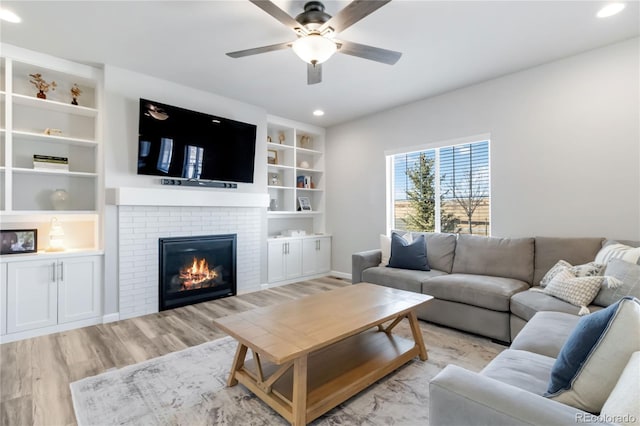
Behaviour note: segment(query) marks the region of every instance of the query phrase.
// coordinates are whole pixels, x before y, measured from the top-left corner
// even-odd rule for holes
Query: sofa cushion
[[[545,393],[548,383],[551,369],[555,361],[554,358],[527,351],[519,350],[507,349],[496,356],[481,372],[481,374],[504,383],[506,383],[541,396]]]
[[[590,262],[594,260],[596,255],[602,246],[603,238],[564,238],[542,237],[535,237],[535,268],[533,281],[534,285],[538,285],[544,276],[558,261],[563,259],[573,265],[578,265]]]
[[[430,267],[444,272],[451,273],[453,264],[457,238],[456,234],[443,233],[413,232],[413,237],[424,235],[427,247],[427,257]]]
[[[531,284],[533,276],[534,246],[534,238],[506,238],[486,237],[471,235],[460,235],[457,242],[452,272],[457,273],[483,275],[516,279]]]
[[[452,274],[439,276],[424,281],[422,285],[422,293],[431,295],[439,299],[462,303],[501,312],[509,312],[510,299],[513,294],[529,289],[528,283],[515,279],[480,275],[462,274]]]
[[[613,259],[606,265],[605,275],[608,277],[613,277],[621,281],[621,285],[615,288],[610,288],[603,285],[593,303],[600,306],[607,306],[614,303],[624,296],[632,296],[640,299],[640,265],[636,265],[619,259]]]
[[[416,270],[429,271],[430,269],[427,259],[427,252],[426,242],[424,236],[415,237],[412,242],[408,243],[403,237],[396,233],[392,233],[391,242],[391,255],[389,261],[388,267]]]
[[[560,312],[554,312],[548,311],[535,314],[513,341],[510,347],[512,349],[532,352],[554,358],[555,359],[560,351],[566,340],[581,318],[576,315]]]
[[[578,316],[580,308],[571,304],[549,295],[542,292],[535,291],[541,287],[535,287],[530,290],[514,294],[511,299],[510,304],[510,309],[513,314],[527,321],[531,319],[537,312],[546,311],[562,312]],[[590,312],[594,312],[603,308],[595,305],[588,305]]]
[[[617,418],[619,424],[633,424],[637,425],[640,420],[640,352],[634,352],[623,371],[616,384],[613,390],[606,401],[601,411],[600,415],[606,418]]]
[[[442,275],[446,275],[446,273],[435,269],[428,271],[421,271],[401,269],[382,267],[380,266],[366,269],[362,273],[362,281],[381,285],[389,287],[421,293],[423,281],[431,277],[436,277]]]
[[[637,331],[640,320],[640,300],[627,297],[605,309],[584,317],[580,320],[560,351],[551,372],[551,379],[545,396],[562,403],[593,413],[599,413],[634,351],[640,350],[640,335]]]

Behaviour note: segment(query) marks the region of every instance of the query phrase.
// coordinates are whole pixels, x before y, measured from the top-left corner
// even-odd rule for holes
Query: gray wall
[[[640,239],[640,174],[639,39],[636,38],[390,110],[327,129],[327,229],[333,236],[332,268],[338,272],[351,273],[351,253],[378,247],[378,234],[386,232],[386,198],[385,151],[487,133],[491,134],[492,234],[496,236],[605,236],[615,238]]]

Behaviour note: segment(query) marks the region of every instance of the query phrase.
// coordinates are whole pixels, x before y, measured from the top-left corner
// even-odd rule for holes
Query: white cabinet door
[[[284,253],[285,247],[284,242],[280,241],[268,241],[268,282],[275,282],[285,280],[285,275]]]
[[[102,287],[101,282],[102,256],[88,256],[87,257],[67,258],[58,260],[58,323],[64,323],[101,316],[102,311],[101,302]]]
[[[302,274],[302,244],[301,240],[294,240],[288,239],[284,241],[277,240],[268,242],[268,282],[271,283],[300,277]]]
[[[7,333],[23,331],[57,324],[57,292],[56,259],[51,260],[20,262],[10,263],[7,267],[8,272],[7,293]]]
[[[287,279],[290,279],[300,277],[302,274],[302,244],[301,240],[290,240],[286,242],[285,253],[284,260],[285,258],[285,275]]]
[[[305,239],[303,242],[303,275],[311,275],[323,273],[330,271],[330,237],[323,237],[321,238]]]
[[[0,266],[0,335],[6,334],[7,302],[7,265],[3,263]]]
[[[317,253],[316,260],[317,273],[323,273],[331,271],[331,238],[329,237],[318,238],[318,249]]]

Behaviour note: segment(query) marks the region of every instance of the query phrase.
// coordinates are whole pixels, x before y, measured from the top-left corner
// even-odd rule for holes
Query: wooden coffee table
[[[417,356],[423,361],[427,359],[427,353],[415,312],[416,307],[432,299],[431,296],[389,288],[367,283],[361,283],[262,308],[213,320],[215,324],[239,342],[227,384],[233,386],[240,382],[275,410],[293,425],[304,425],[346,400]],[[406,317],[411,328],[413,341],[391,334],[392,329]],[[249,348],[253,354],[253,359],[246,359]]]

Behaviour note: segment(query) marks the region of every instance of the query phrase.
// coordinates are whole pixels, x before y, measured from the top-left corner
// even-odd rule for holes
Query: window
[[[390,184],[389,211],[391,218],[389,224],[392,229],[438,232],[449,232],[486,235],[490,235],[490,195],[489,140],[475,142],[389,155],[387,163],[389,168]]]

